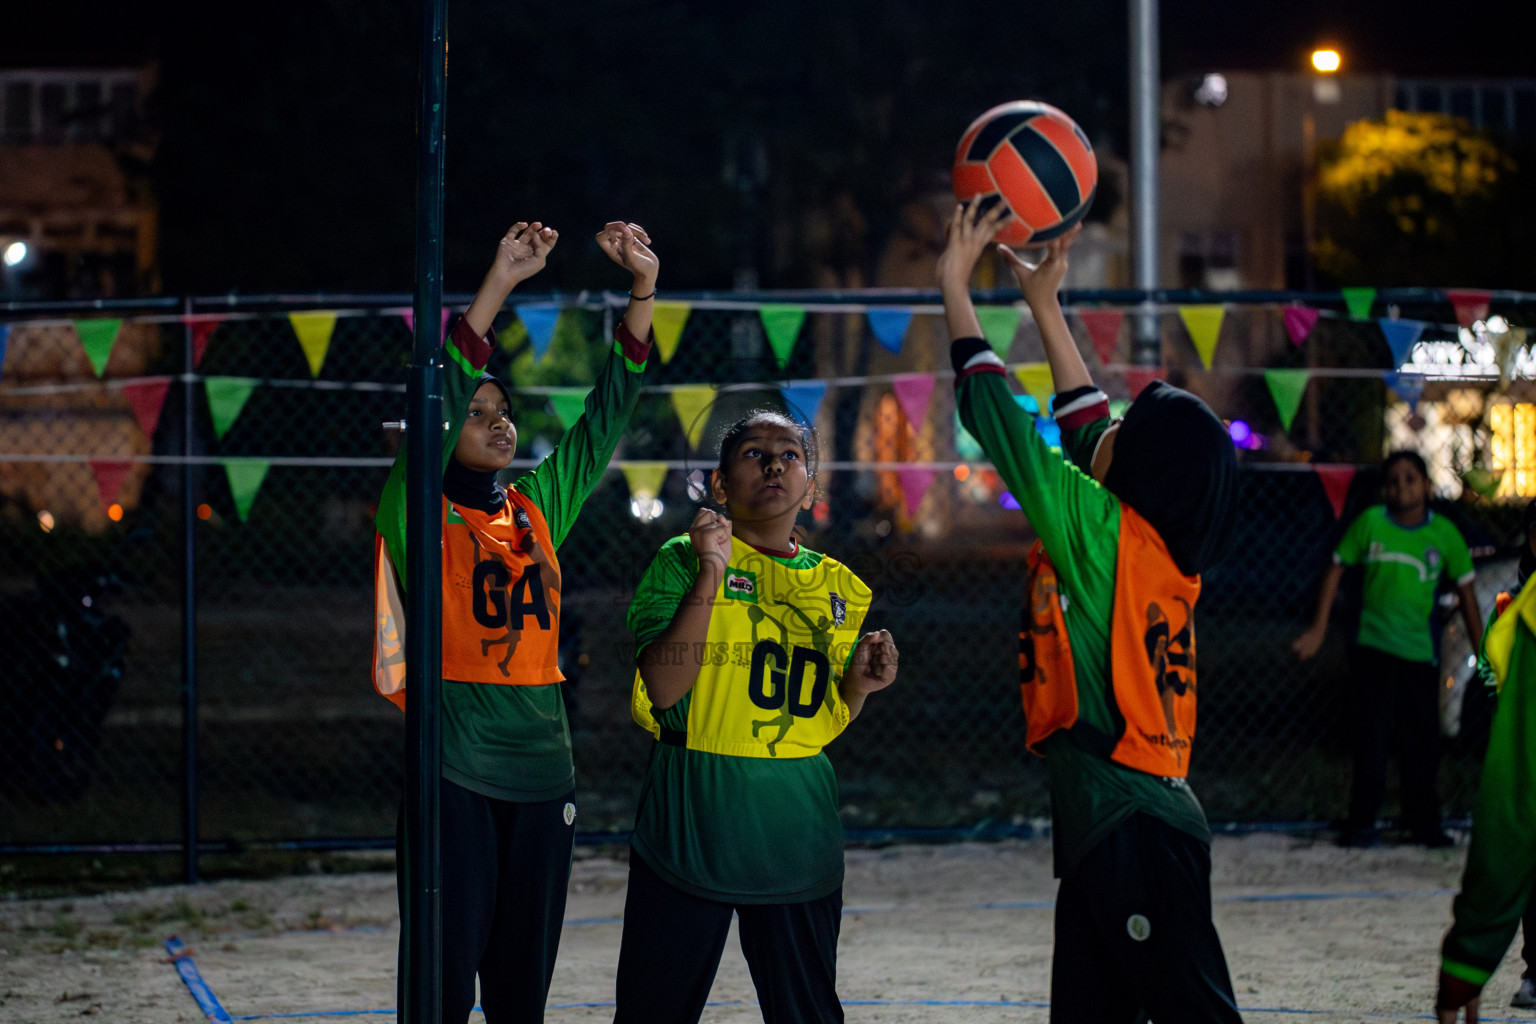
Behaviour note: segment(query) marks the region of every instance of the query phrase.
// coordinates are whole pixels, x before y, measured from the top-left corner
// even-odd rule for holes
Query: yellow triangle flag
[[[311,312],[294,312],[289,314],[290,322],[307,359],[313,377],[318,377],[326,356],[337,318],[336,311],[315,311]]]
[[[667,462],[624,462],[620,466],[628,484],[632,497],[644,497],[654,498],[658,497],[668,469]]]
[[[652,312],[652,326],[655,336],[655,344],[663,364],[668,363],[677,349],[682,331],[691,313],[691,304],[685,302],[657,301]]]
[[[711,385],[684,385],[674,388],[670,396],[675,411],[688,436],[691,448],[697,449],[707,423],[709,411],[713,403],[715,391]]]
[[[1205,368],[1210,369],[1217,344],[1220,330],[1224,315],[1224,307],[1220,305],[1193,305],[1179,307],[1179,313],[1191,338]]]
[[[1053,391],[1053,378],[1047,362],[1036,362],[1015,367],[1014,374],[1027,393],[1034,398],[1038,405],[1041,415],[1050,416],[1050,401]]]

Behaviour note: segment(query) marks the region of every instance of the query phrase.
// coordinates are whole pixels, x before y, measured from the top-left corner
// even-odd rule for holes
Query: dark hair
[[[1415,467],[1423,479],[1428,482],[1430,478],[1426,462],[1419,453],[1411,450],[1402,449],[1391,452],[1383,462],[1381,470],[1383,477],[1391,470],[1392,466],[1399,462],[1406,462]]]
[[[810,428],[778,409],[770,407],[760,407],[750,411],[730,426],[721,437],[718,470],[724,472],[728,464],[736,455],[750,428],[762,424],[773,424],[796,432],[805,455],[808,472],[814,478],[817,455],[814,435]]]

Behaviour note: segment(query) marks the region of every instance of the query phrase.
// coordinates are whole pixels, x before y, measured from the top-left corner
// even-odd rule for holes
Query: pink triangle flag
[[[924,497],[938,476],[937,470],[928,468],[908,467],[896,470],[903,493],[905,509],[909,518],[915,518]]]
[[[1314,464],[1314,470],[1322,485],[1336,519],[1342,515],[1350,485],[1356,473],[1355,466],[1344,464]]]
[[[1491,293],[1485,290],[1463,289],[1448,289],[1444,293],[1454,308],[1458,323],[1463,328],[1470,328],[1475,321],[1488,319]]]
[[[117,501],[127,477],[133,466],[132,461],[112,459],[90,459],[89,464],[94,475],[102,505],[108,507]]]
[[[1101,364],[1107,365],[1113,361],[1114,352],[1125,313],[1120,310],[1078,310],[1077,315],[1090,335],[1094,348],[1099,357]]]
[[[1314,329],[1320,314],[1318,310],[1299,306],[1290,306],[1285,309],[1283,315],[1284,326],[1290,339],[1294,345],[1299,346],[1304,343]]]
[[[415,324],[413,307],[407,307],[399,312],[410,333],[414,336]],[[440,336],[446,338],[448,321],[451,317],[451,311],[445,304],[441,309],[440,318],[441,316]]]
[[[914,432],[920,432],[925,421],[935,383],[935,377],[931,374],[911,374],[898,376],[891,381],[893,389],[905,415]]]
[[[153,437],[167,394],[170,380],[166,378],[137,381],[124,385],[124,391],[130,403],[136,419],[147,438]]]

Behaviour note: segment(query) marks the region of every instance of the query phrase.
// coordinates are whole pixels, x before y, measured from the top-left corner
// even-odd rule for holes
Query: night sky
[[[639,220],[669,237],[664,269],[671,287],[729,287],[732,266],[755,260],[767,288],[809,284],[805,266],[781,254],[800,217],[853,208],[868,227],[813,258],[835,268],[869,263],[901,204],[942,174],[955,138],[971,116],[1000,101],[1027,96],[1049,99],[1074,115],[1100,146],[1124,153],[1128,121],[1126,8],[1122,5],[910,0],[780,0],[772,4],[722,4],[712,0],[594,0],[564,5],[452,0],[447,204],[449,288],[472,289],[495,237],[534,207],[569,233],[587,234],[611,215]],[[0,39],[0,66],[159,63],[161,82],[148,113],[158,144],[151,174],[161,218],[165,290],[409,290],[413,226],[417,8],[406,0],[284,0],[236,9],[185,0],[53,1],[8,9]],[[1301,70],[1311,48],[1326,43],[1344,51],[1347,71],[1478,77],[1529,75],[1530,60],[1488,0],[1439,7],[1387,2],[1271,3],[1166,0],[1161,9],[1163,75],[1171,77],[1215,70]],[[580,287],[604,269],[588,245],[548,274],[551,287]],[[745,191],[724,179],[722,163],[750,178],[761,154],[762,179]]]

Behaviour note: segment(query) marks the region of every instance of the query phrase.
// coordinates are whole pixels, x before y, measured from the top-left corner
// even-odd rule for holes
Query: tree
[[[1524,172],[1508,145],[1471,129],[1464,120],[1442,114],[1389,111],[1383,120],[1350,124],[1338,142],[1320,151],[1318,179],[1318,240],[1313,251],[1317,268],[1343,285],[1426,286],[1473,284],[1488,287],[1529,287],[1535,265],[1527,246],[1532,227],[1533,174]]]

